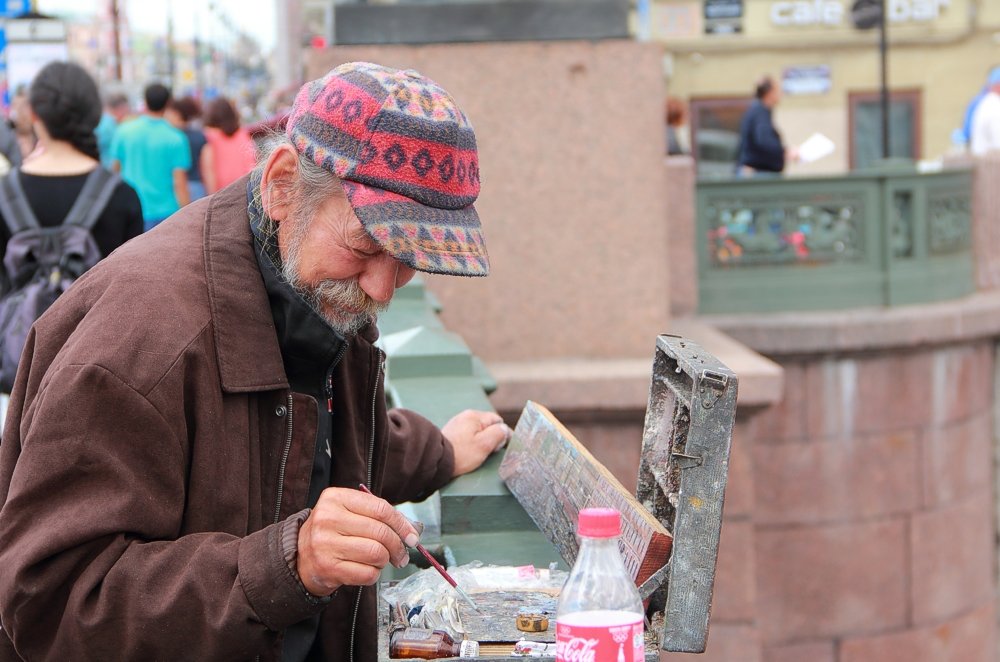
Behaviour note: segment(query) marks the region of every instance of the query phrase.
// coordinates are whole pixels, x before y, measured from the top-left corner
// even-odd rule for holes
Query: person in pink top
[[[205,117],[205,128],[204,132],[207,142],[201,153],[200,160],[202,177],[207,193],[211,194],[227,186],[251,171],[256,166],[256,145],[246,129],[240,126],[239,116],[231,102],[223,97],[218,97],[209,104]]]

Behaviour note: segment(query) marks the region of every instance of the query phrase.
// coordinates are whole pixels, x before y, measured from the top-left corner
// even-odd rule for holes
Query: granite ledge
[[[499,386],[491,396],[492,405],[500,412],[519,412],[528,400],[536,401],[555,411],[646,409],[648,402],[654,345],[652,341],[649,358],[591,359],[581,358],[510,362],[488,362],[487,367]],[[697,342],[731,368],[739,378],[738,405],[743,407],[770,406],[782,398],[783,376],[781,367],[718,330],[696,319],[677,319],[672,321],[669,332]]]
[[[718,328],[760,353],[770,356],[784,356],[852,352],[961,343],[1000,335],[1000,290],[990,290],[943,302],[886,308],[870,308],[830,311],[702,316],[699,320]]]

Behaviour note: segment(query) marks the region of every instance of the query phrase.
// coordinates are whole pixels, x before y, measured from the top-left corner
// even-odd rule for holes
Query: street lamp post
[[[880,107],[882,135],[881,146],[881,156],[883,160],[889,158],[890,152],[890,100],[888,84],[888,50],[887,27],[887,0],[854,0],[851,11],[852,22],[858,30],[867,30],[877,27],[879,31],[880,83]]]
[[[118,0],[111,0],[110,4],[110,8],[112,24],[112,46],[114,65],[114,75],[116,80],[120,82],[123,76],[121,49],[120,22],[120,17]]]
[[[172,0],[168,0],[167,7],[167,35],[166,39],[168,72],[170,83],[168,87],[173,88],[176,78],[176,57],[174,39],[174,23],[173,4]]]
[[[194,51],[194,66],[196,85],[196,96],[201,98],[204,88],[204,83],[202,67],[200,28],[200,8],[196,6],[194,17],[195,24],[194,29],[193,47]]]
[[[888,85],[888,53],[886,7],[886,0],[881,0],[881,9],[879,13],[879,24],[880,40],[879,44],[881,73],[880,80],[880,93],[882,136],[882,159],[888,159],[890,155],[890,123],[889,119],[890,107],[890,101]]]

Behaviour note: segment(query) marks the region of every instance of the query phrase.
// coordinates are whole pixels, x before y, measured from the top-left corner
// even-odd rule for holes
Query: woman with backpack
[[[224,97],[218,97],[210,103],[205,114],[205,134],[207,144],[201,153],[201,170],[207,193],[211,194],[225,187],[251,171],[256,164],[256,146],[252,138],[245,128],[241,127],[238,113],[230,101]]]
[[[53,62],[44,67],[32,82],[28,96],[31,117],[39,145],[32,157],[0,179],[0,252],[4,257],[3,282],[0,291],[0,391],[9,393],[23,344],[31,325],[76,278],[123,243],[142,233],[143,223],[140,201],[135,191],[118,176],[101,167],[95,130],[103,111],[95,82],[81,66],[64,62]]]
[[[32,213],[41,227],[55,227],[63,223],[91,173],[100,167],[97,139],[94,130],[101,118],[102,106],[97,87],[90,75],[80,65],[64,62],[53,62],[44,67],[31,83],[28,97],[34,130],[38,137],[39,147],[33,157],[7,176],[17,178]],[[143,228],[140,201],[134,190],[121,179],[117,184],[92,229],[92,235],[103,258],[120,245],[141,233]],[[0,208],[0,254],[5,254],[12,232]],[[4,188],[0,186],[0,195],[4,195]]]

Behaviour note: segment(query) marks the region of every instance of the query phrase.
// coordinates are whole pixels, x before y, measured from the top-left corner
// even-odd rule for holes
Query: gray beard
[[[375,323],[379,313],[385,310],[389,304],[375,301],[360,287],[357,278],[340,280],[327,279],[314,286],[302,282],[300,274],[300,247],[304,232],[295,232],[291,238],[286,257],[282,262],[282,277],[310,306],[319,315],[337,332],[346,338],[354,335],[369,323]]]

